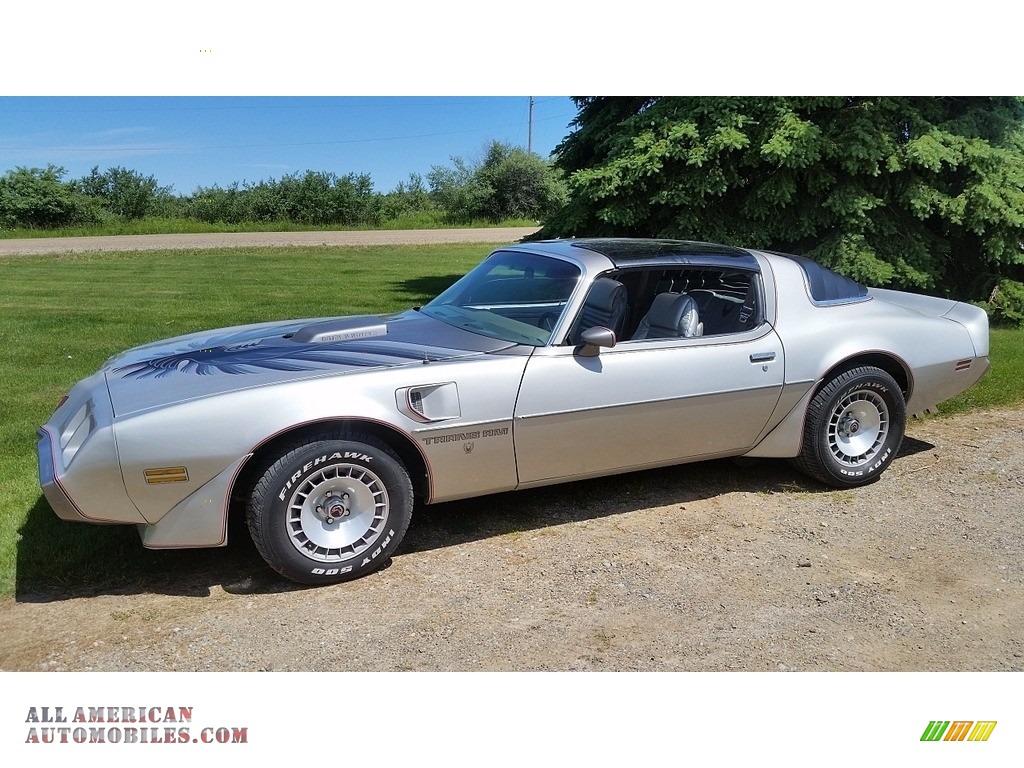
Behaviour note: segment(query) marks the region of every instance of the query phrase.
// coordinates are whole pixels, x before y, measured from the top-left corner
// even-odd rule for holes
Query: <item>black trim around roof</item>
[[[571,245],[600,253],[617,262],[621,260],[645,260],[677,255],[686,256],[699,254],[733,256],[740,257],[748,255],[746,251],[733,247],[709,243],[662,239],[622,238],[593,238],[570,241]]]
[[[617,268],[654,264],[710,264],[740,268],[757,269],[757,262],[749,252],[735,247],[701,242],[661,239],[621,238],[594,238],[566,241],[568,245],[601,254],[613,262]]]

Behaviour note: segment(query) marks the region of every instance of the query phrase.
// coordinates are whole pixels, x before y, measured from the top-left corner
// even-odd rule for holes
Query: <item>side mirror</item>
[[[614,331],[605,327],[599,326],[594,326],[583,331],[580,338],[581,342],[580,346],[576,349],[576,354],[585,357],[591,357],[599,355],[601,347],[612,348],[616,345],[617,341]]]

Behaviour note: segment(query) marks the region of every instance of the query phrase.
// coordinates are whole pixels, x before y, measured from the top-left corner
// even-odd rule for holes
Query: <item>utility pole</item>
[[[528,153],[532,153],[532,131],[533,115],[534,97],[530,96],[529,99],[529,109],[528,132]]]

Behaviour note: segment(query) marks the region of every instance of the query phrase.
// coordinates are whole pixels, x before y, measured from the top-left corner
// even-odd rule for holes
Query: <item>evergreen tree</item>
[[[702,240],[803,253],[865,283],[944,293],[961,298],[985,299],[1001,279],[1005,283],[1024,278],[1024,101],[1015,97],[756,97],[734,98],[680,97],[578,97],[574,130],[555,150],[555,165],[567,173],[570,202],[548,220],[540,236],[654,236]]]

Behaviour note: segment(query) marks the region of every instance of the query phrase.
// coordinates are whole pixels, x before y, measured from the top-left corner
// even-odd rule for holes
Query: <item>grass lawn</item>
[[[276,319],[394,311],[425,302],[471,268],[492,249],[486,244],[406,247],[243,249],[88,254],[0,258],[0,390],[3,394],[0,427],[0,596],[25,589],[56,586],[81,570],[97,575],[92,580],[118,584],[122,573],[150,574],[174,567],[175,558],[143,550],[134,527],[64,523],[56,519],[38,490],[35,453],[36,429],[49,418],[60,397],[78,380],[95,371],[112,354],[144,342],[205,329]]]
[[[174,572],[187,557],[190,564],[216,563],[225,550],[199,550],[185,554],[143,550],[134,527],[63,523],[53,515],[38,489],[35,456],[36,428],[48,419],[58,400],[75,382],[96,370],[110,355],[140,343],[199,330],[257,321],[331,315],[387,312],[419,304],[440,292],[491,250],[486,244],[427,246],[200,250],[0,258],[0,391],[3,395],[0,425],[0,595],[79,583],[85,574],[89,583],[131,586],[132,579]],[[992,369],[980,385],[943,406],[944,413],[1013,404],[1024,401],[1024,331],[995,330],[992,334]]]

